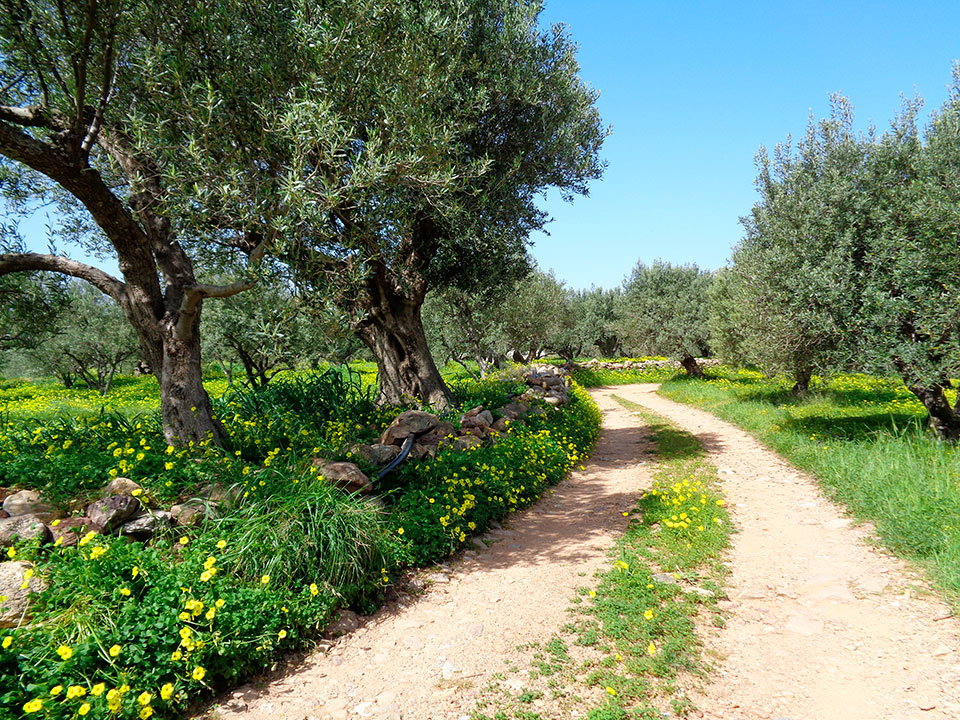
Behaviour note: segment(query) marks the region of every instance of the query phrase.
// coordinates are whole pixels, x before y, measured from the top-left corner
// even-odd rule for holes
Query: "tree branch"
[[[53,114],[48,109],[41,106],[31,106],[21,107],[0,105],[0,119],[24,127],[43,127],[53,129],[63,129],[53,121]]]
[[[0,254],[0,276],[16,272],[43,271],[55,272],[85,280],[119,303],[125,291],[125,284],[111,275],[93,266],[78,262],[62,256],[32,253],[17,253],[15,254]]]
[[[215,285],[198,283],[186,288],[180,308],[175,331],[178,338],[184,339],[188,337],[190,328],[196,315],[199,304],[205,298],[223,298],[230,297],[252,288],[256,284],[256,280],[247,280],[224,285]],[[268,239],[263,237],[250,253],[249,258],[250,267],[261,261],[267,249]]]

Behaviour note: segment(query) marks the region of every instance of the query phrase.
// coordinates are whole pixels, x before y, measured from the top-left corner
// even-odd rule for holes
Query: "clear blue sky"
[[[637,2],[606,0],[546,0],[544,23],[564,22],[578,43],[582,77],[601,92],[599,106],[604,120],[614,128],[603,149],[608,165],[604,178],[592,186],[590,197],[568,205],[551,196],[545,206],[556,220],[547,227],[551,236],[536,235],[533,252],[540,265],[574,288],[617,286],[639,259],[648,263],[658,258],[677,263],[694,262],[709,270],[723,265],[741,234],[738,218],[747,214],[755,201],[753,157],[761,144],[771,147],[791,133],[796,137],[805,131],[810,110],[820,116],[828,112],[828,95],[836,90],[850,97],[857,111],[857,125],[885,128],[900,107],[900,95],[922,94],[928,110],[939,107],[946,98],[953,60],[960,59],[960,2],[888,2]]]
[[[580,46],[581,76],[601,92],[599,106],[605,122],[614,126],[603,153],[609,165],[603,179],[592,186],[590,196],[568,205],[551,195],[544,205],[555,219],[548,227],[550,235],[536,234],[533,252],[542,268],[551,269],[572,288],[619,285],[637,261],[694,262],[709,270],[723,265],[741,234],[738,218],[748,213],[754,201],[754,155],[760,145],[769,145],[804,132],[810,110],[820,117],[828,111],[828,94],[838,90],[853,99],[859,125],[885,127],[900,107],[900,95],[922,94],[930,110],[944,101],[953,61],[960,58],[960,2],[873,3],[838,0],[831,2],[633,2],[622,0],[546,0],[543,24],[564,22]],[[42,220],[36,217],[22,227],[35,249],[47,245]]]

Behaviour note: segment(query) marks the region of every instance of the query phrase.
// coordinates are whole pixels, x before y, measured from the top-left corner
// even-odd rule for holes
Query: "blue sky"
[[[960,2],[653,2],[546,0],[544,23],[564,22],[580,46],[581,76],[601,92],[599,106],[605,121],[614,127],[603,153],[609,165],[603,179],[592,186],[590,197],[568,205],[551,196],[545,206],[556,220],[547,227],[551,236],[536,235],[533,251],[540,265],[574,288],[617,286],[638,261],[695,262],[709,270],[723,265],[742,232],[737,218],[748,213],[754,201],[754,155],[761,144],[771,147],[791,134],[803,134],[811,110],[820,117],[828,112],[828,95],[836,90],[850,97],[856,109],[858,125],[885,128],[900,107],[900,95],[922,94],[928,110],[940,106],[946,97],[953,61],[960,58]]]
[[[536,234],[533,252],[540,265],[574,288],[618,286],[639,259],[648,263],[658,258],[677,263],[693,262],[709,270],[723,265],[741,234],[738,218],[748,213],[754,201],[754,155],[761,144],[768,146],[805,130],[810,110],[820,117],[828,111],[828,94],[838,90],[853,99],[859,125],[884,127],[899,109],[901,95],[922,94],[929,109],[938,107],[946,97],[953,61],[960,58],[960,2],[873,3],[861,2],[631,2],[620,0],[546,0],[543,25],[564,22],[580,46],[581,76],[601,92],[599,106],[605,122],[614,126],[602,152],[609,165],[603,179],[592,186],[590,196],[567,205],[551,194],[544,204],[555,220],[547,227],[550,235]],[[41,217],[22,226],[36,250],[47,246]]]

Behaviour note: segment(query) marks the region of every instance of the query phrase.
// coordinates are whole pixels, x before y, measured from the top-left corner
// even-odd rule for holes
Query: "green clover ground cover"
[[[0,718],[124,718],[177,717],[194,701],[276,661],[279,652],[297,648],[316,636],[339,606],[372,607],[403,564],[431,562],[449,555],[496,519],[530,503],[584,457],[599,433],[599,411],[583,390],[573,387],[569,406],[530,418],[492,446],[461,452],[447,451],[424,463],[410,463],[380,488],[383,507],[344,493],[317,477],[309,461],[315,455],[345,459],[348,443],[372,441],[399,410],[374,407],[366,378],[354,379],[339,372],[295,376],[270,384],[260,392],[226,392],[217,401],[217,412],[231,435],[226,449],[202,444],[182,449],[167,448],[148,397],[137,397],[132,387],[151,387],[145,379],[119,385],[137,411],[120,406],[98,413],[95,399],[68,398],[73,415],[50,410],[64,394],[53,387],[16,384],[0,391],[7,413],[0,430],[0,483],[38,488],[54,499],[83,505],[113,476],[130,476],[146,488],[141,501],[170,501],[214,480],[239,488],[241,499],[233,509],[196,527],[170,530],[146,546],[103,535],[85,535],[76,547],[17,545],[8,555],[35,563],[34,574],[49,585],[35,600],[32,624],[0,632]],[[520,388],[515,379],[455,382],[454,392],[464,407],[501,401]]]

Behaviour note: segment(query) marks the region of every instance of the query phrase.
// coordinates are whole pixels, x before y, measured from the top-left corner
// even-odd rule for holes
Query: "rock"
[[[6,519],[0,520],[0,547],[11,547],[16,540],[30,540],[39,539],[41,543],[50,540],[50,531],[38,515],[29,514],[11,516]]]
[[[37,577],[31,577],[26,581],[27,587],[23,588],[25,571],[34,568],[31,563],[23,561],[8,561],[0,563],[0,597],[6,598],[0,602],[0,628],[9,628],[19,626],[22,620],[26,620],[30,599],[30,593],[38,593],[45,589],[45,583]]]
[[[439,423],[438,417],[425,411],[413,410],[408,410],[397,416],[381,437],[381,444],[400,444],[408,435],[422,435],[434,429]]]
[[[63,511],[48,501],[36,491],[30,490],[23,490],[9,495],[3,502],[3,508],[10,516],[25,515],[34,515],[46,522],[65,516]]]
[[[501,412],[505,415],[511,415],[515,417],[521,418],[527,415],[529,411],[529,407],[526,403],[520,402],[513,402],[505,405]]]
[[[379,444],[400,446],[403,442],[411,433],[406,427],[390,426],[384,431],[379,440]]]
[[[441,438],[441,439],[456,434],[456,428],[451,422],[441,422],[431,432],[431,434],[435,435]]]
[[[458,670],[449,660],[446,660],[441,668],[441,677],[446,680],[452,679]]]
[[[121,534],[140,538],[149,537],[162,529],[171,527],[173,523],[172,513],[165,511],[157,511],[148,513],[127,522],[121,527]]]
[[[678,580],[674,575],[670,573],[653,573],[653,579],[657,582],[665,584],[671,584],[678,585]]]
[[[130,478],[122,477],[116,477],[102,489],[102,496],[105,497],[115,495],[132,495],[135,490],[144,490],[141,486]]]
[[[467,629],[468,634],[473,637],[479,637],[483,634],[485,629],[483,623],[474,623],[469,625]]]
[[[395,445],[378,443],[376,444],[358,446],[357,453],[363,460],[373,465],[380,466],[386,465],[393,461],[399,454],[399,450]]]
[[[549,395],[544,398],[545,403],[554,407],[557,407],[564,404],[564,400],[560,397],[553,395]]]
[[[481,405],[473,408],[465,412],[462,417],[464,419],[477,417],[485,408]]]
[[[502,417],[497,419],[492,423],[491,428],[493,430],[500,433],[507,433],[510,421],[507,417]]]
[[[715,597],[715,593],[712,591],[705,588],[697,587],[688,587],[683,589],[683,592],[687,594],[697,595],[697,596],[705,598],[711,598]]]
[[[62,538],[60,542],[63,547],[70,547],[76,545],[80,537],[89,532],[94,532],[98,533],[102,532],[102,527],[93,522],[89,517],[69,517],[59,521],[55,526],[50,527],[55,541]]]
[[[323,633],[324,636],[334,638],[355,631],[360,625],[360,617],[354,612],[346,609],[340,611],[337,618],[327,626]]]
[[[484,443],[480,438],[473,436],[462,436],[454,439],[452,443],[452,448],[457,451],[463,451],[480,446]]]
[[[427,580],[433,583],[442,584],[446,584],[450,582],[449,576],[443,573],[431,573],[426,576],[426,580]]]
[[[489,436],[489,432],[487,426],[473,425],[464,425],[461,430],[460,435],[463,436],[470,436],[478,438],[482,441],[487,439]]]
[[[409,454],[409,458],[418,461],[435,458],[437,453],[438,446],[432,445],[425,445],[418,442],[413,445]]]
[[[198,498],[194,498],[183,503],[173,505],[170,509],[171,516],[175,524],[179,526],[196,526],[201,524],[208,518],[215,518],[219,516],[219,508],[216,503]]]
[[[10,518],[10,514],[5,511],[1,509],[0,510],[0,519]]]
[[[228,486],[220,482],[215,482],[203,486],[197,493],[198,497],[212,501],[223,507],[233,507],[242,497],[243,491],[243,487],[239,485]]]
[[[313,465],[318,468],[320,474],[332,484],[348,492],[354,493],[369,494],[372,489],[372,485],[368,477],[355,464],[346,462],[333,462],[320,458],[313,458]]]
[[[141,503],[137,498],[126,495],[115,495],[95,501],[87,507],[86,515],[95,523],[101,527],[105,533],[119,527],[138,512],[141,508]]]

